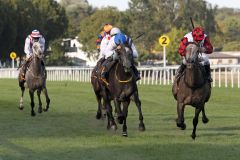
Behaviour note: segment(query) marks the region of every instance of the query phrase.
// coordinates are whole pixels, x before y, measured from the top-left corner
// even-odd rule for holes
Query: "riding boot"
[[[106,83],[107,84],[108,84],[107,79],[106,80],[108,73],[115,62],[116,61],[113,61],[112,57],[108,57],[110,58],[106,59],[102,65],[103,65],[103,68],[101,73],[101,77],[102,81]]]
[[[175,80],[176,79],[177,79],[181,76],[184,71],[186,67],[187,66],[182,63],[178,69],[177,72]]]
[[[210,65],[206,65],[204,66],[205,68],[207,79],[210,83],[211,82],[213,81],[211,77],[211,70]]]
[[[140,74],[140,73],[137,69],[135,65],[133,65],[132,68],[135,79],[137,81],[141,79]]]
[[[22,67],[21,67],[19,75],[20,75],[19,79],[20,77],[20,81],[24,82],[25,80],[25,75],[27,70],[28,64],[29,66],[29,61],[27,60],[26,59],[23,63]]]

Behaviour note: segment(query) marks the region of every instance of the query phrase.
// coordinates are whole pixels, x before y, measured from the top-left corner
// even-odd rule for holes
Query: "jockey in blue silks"
[[[114,28],[116,27],[112,28],[111,33],[110,31],[111,38],[107,46],[103,52],[104,52],[105,61],[103,63],[103,69],[101,74],[101,78],[104,82],[108,82],[106,81],[106,77],[111,68],[115,63],[117,59],[117,54],[115,51],[120,44],[124,44],[128,43],[128,44],[131,48],[133,52],[133,58],[135,58],[135,60],[138,56],[138,53],[133,43],[131,38],[122,33],[121,32],[119,28]],[[132,68],[136,78],[136,80],[139,80],[140,78],[139,74],[135,66],[133,64],[132,66],[134,67]]]

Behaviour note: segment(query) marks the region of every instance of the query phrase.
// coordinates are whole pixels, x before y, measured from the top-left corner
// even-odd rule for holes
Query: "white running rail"
[[[165,67],[139,67],[138,70],[139,70],[141,75],[141,80],[137,82],[140,85],[170,85],[173,83],[174,77],[177,71],[178,67],[179,66],[169,66]],[[50,81],[71,81],[86,82],[90,82],[90,80],[92,68],[69,67],[47,67],[47,80]],[[212,72],[213,84],[212,82],[213,87],[235,87],[240,88],[240,65],[214,65],[216,66],[211,66]],[[10,78],[14,79],[18,77],[18,71],[17,69],[7,68],[1,68],[0,71],[0,78]]]

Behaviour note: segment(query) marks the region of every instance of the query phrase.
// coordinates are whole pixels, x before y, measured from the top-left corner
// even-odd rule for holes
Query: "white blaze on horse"
[[[23,103],[23,97],[25,89],[25,87],[29,88],[29,93],[31,100],[31,116],[35,116],[36,115],[34,109],[34,93],[37,89],[38,101],[39,99],[39,105],[38,112],[40,113],[43,111],[41,110],[48,111],[49,107],[50,101],[47,91],[46,84],[46,77],[45,68],[43,64],[43,60],[44,56],[39,42],[34,42],[32,47],[33,53],[30,58],[29,66],[28,66],[25,77],[25,81],[23,81],[20,79],[21,75],[19,75],[19,85],[21,89],[22,93],[21,95],[19,109],[21,110],[24,108]],[[46,108],[42,109],[42,106],[41,97],[40,97],[42,90],[46,98]]]

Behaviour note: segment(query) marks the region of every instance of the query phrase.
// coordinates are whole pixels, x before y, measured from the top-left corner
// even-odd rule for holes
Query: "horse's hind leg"
[[[33,90],[29,90],[30,97],[31,101],[31,116],[35,116],[36,115],[34,109],[34,104],[35,106],[34,101],[34,91]]]
[[[50,102],[50,97],[49,99],[48,93],[46,88],[43,88],[43,92],[46,98],[46,104],[47,102],[46,106],[47,107],[43,109],[44,112],[48,111]]]
[[[186,124],[184,122],[184,111],[185,105],[182,103],[178,102],[177,105],[177,109],[178,117],[176,121],[177,121],[176,124],[177,122],[177,127],[181,128],[183,130],[187,129],[186,128]]]
[[[123,103],[123,112],[124,116],[123,129],[122,136],[128,137],[126,136],[128,136],[127,129],[127,120],[128,112],[128,108],[130,101],[130,99],[124,102]]]
[[[202,109],[202,121],[204,124],[208,123],[209,119],[207,117],[205,113],[205,103]]]
[[[39,89],[38,88],[37,92],[39,104],[38,113],[42,113],[42,104],[40,94],[41,96],[41,90]]]
[[[196,137],[196,130],[198,122],[198,118],[200,113],[202,109],[202,107],[199,107],[195,109],[195,117],[193,119],[193,128],[194,126],[192,133],[192,135],[191,135],[194,140]]]
[[[20,86],[21,88],[21,95],[19,107],[20,110],[23,110],[24,107],[23,102],[23,98],[25,89],[24,84]],[[20,82],[19,81],[19,83],[20,83]]]
[[[143,122],[143,116],[141,108],[141,102],[138,95],[138,92],[135,92],[133,96],[134,96],[134,101],[137,107],[139,114],[139,122],[140,120],[139,127],[139,131],[145,131],[145,126]]]

